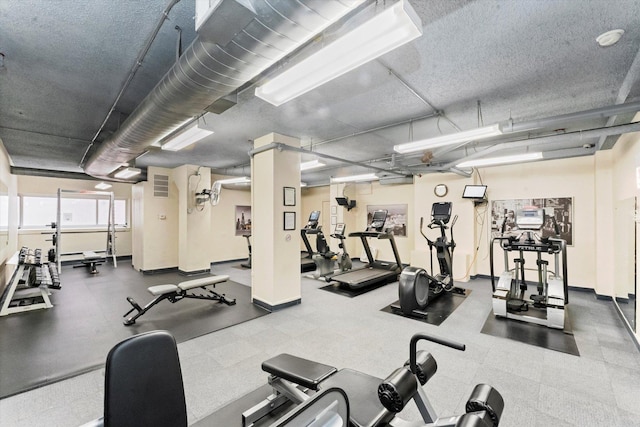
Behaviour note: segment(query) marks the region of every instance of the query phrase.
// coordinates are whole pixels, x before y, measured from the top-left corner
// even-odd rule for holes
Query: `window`
[[[106,227],[108,222],[109,200],[92,196],[83,196],[81,197],[62,197],[61,202],[61,227]],[[21,227],[26,228],[44,228],[57,221],[57,197],[51,196],[21,196],[22,201],[21,218]],[[127,226],[127,220],[126,199],[115,199],[114,204],[115,226]]]

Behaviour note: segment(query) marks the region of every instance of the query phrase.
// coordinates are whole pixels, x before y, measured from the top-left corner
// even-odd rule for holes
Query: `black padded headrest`
[[[110,351],[107,357],[105,375],[105,389],[104,422],[105,426],[129,427],[158,426],[165,425],[174,427],[187,426],[187,415],[182,376],[176,344],[172,335],[165,331],[153,331],[134,336],[119,343]]]

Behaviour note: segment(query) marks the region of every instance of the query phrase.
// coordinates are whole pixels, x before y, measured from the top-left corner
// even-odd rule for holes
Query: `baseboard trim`
[[[637,338],[628,321],[625,317],[620,308],[618,304],[614,304],[617,313],[621,319],[623,324],[625,325],[625,328],[629,334],[638,351],[640,351],[640,344]]]
[[[301,304],[301,298],[285,303],[274,305],[269,304],[260,300],[256,298],[252,299],[253,304],[257,305],[257,306],[272,312],[284,309],[296,305]]]
[[[139,270],[142,274],[147,275],[153,275],[158,274],[171,273],[178,272],[178,267],[167,267],[169,268],[164,268],[149,270]]]

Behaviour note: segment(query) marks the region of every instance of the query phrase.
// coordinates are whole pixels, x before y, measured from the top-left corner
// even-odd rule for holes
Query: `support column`
[[[195,193],[211,187],[211,176],[210,169],[191,165],[184,165],[173,170],[173,177],[179,191],[178,202],[178,268],[180,272],[191,273],[210,272],[211,256],[210,246],[214,243],[211,238],[211,205],[206,203],[201,211],[195,208]]]
[[[253,303],[271,310],[281,309],[301,302],[300,235],[300,207],[301,203],[300,182],[300,154],[293,151],[270,149],[255,154],[251,160],[252,193],[252,267],[251,271]],[[299,148],[300,143],[299,139],[272,133],[254,140],[254,149],[259,149],[273,143],[279,143]],[[284,206],[284,187],[293,188],[295,193],[295,206]],[[284,230],[284,220],[285,212],[295,214],[294,229]]]

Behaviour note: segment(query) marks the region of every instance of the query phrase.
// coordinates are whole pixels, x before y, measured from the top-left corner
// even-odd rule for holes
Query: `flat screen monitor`
[[[485,185],[466,185],[464,189],[462,197],[470,199],[484,199],[486,194],[487,186]]]
[[[376,231],[381,232],[383,229],[386,221],[387,215],[387,210],[376,210],[373,214],[371,223],[368,228],[369,231]]]
[[[338,205],[343,206],[348,206],[348,199],[345,197],[336,197],[335,199],[338,204]]]
[[[439,220],[446,224],[450,220],[451,216],[452,208],[452,202],[436,202],[438,203],[433,203],[431,215],[434,220]]]

